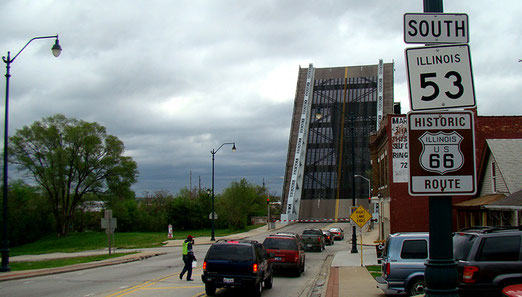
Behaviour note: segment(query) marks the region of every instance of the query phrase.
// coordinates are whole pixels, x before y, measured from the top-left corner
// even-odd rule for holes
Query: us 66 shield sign
[[[465,111],[457,112],[409,112],[408,117],[408,128],[409,158],[410,171],[409,178],[409,193],[413,196],[471,195],[476,194],[476,178],[474,128],[472,112]]]
[[[406,49],[406,57],[411,108],[413,111],[437,109],[444,109],[468,107],[476,106],[471,65],[470,51],[468,45],[450,45],[446,46],[411,48]]]

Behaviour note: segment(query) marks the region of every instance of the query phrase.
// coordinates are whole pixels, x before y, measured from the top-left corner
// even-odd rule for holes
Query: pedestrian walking
[[[196,259],[194,255],[193,248],[194,241],[192,236],[188,235],[186,240],[183,242],[182,253],[183,260],[184,264],[184,267],[178,278],[183,279],[183,275],[187,272],[187,281],[193,281],[192,276],[192,262],[197,260]]]

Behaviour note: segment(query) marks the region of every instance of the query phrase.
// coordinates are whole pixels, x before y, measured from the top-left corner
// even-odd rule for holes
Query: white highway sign
[[[409,177],[409,192],[411,196],[475,195],[476,189],[475,143],[473,113],[469,111],[460,111],[456,112],[408,112],[408,121],[409,165],[410,170]]]
[[[406,59],[410,96],[411,110],[416,111],[438,109],[445,109],[471,107],[476,106],[469,45],[446,45],[444,46],[436,46],[413,48],[406,48]]]
[[[408,13],[404,15],[404,41],[407,43],[418,43],[424,44],[443,43],[447,44],[462,43],[469,43],[469,37],[468,14],[462,14],[420,13]]]

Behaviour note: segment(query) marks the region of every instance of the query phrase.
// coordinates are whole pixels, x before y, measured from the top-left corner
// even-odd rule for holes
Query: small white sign
[[[406,48],[406,58],[411,108],[414,111],[437,109],[445,109],[471,107],[475,107],[476,105],[472,72],[470,52],[468,45],[449,45],[442,46],[411,48]]]
[[[468,14],[462,14],[420,13],[406,13],[404,16],[404,39],[405,43],[429,44],[438,43],[452,44],[457,43],[469,43],[469,37]]]

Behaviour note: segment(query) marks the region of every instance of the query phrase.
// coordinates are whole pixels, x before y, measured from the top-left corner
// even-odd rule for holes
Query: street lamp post
[[[359,177],[367,181],[369,185],[367,186],[369,187],[368,190],[368,197],[371,198],[371,181],[367,178],[363,176],[359,175],[355,175],[355,177]]]
[[[211,224],[211,240],[215,242],[215,226],[214,222],[215,218],[214,203],[215,199],[214,188],[214,168],[215,154],[225,145],[229,144],[233,145],[232,150],[232,152],[235,152],[236,150],[235,142],[231,143],[223,143],[217,150],[213,149],[211,152],[212,156],[212,193],[211,191],[212,197],[212,203]]]
[[[8,128],[9,94],[10,66],[20,54],[33,40],[55,38],[55,43],[52,48],[52,52],[55,57],[59,56],[62,50],[59,44],[58,35],[53,36],[47,36],[35,37],[29,40],[21,50],[12,58],[11,58],[9,50],[7,54],[7,59],[4,55],[2,58],[6,66],[5,109],[4,136],[3,172],[3,212],[2,245],[1,249],[2,257],[2,261],[0,269],[0,272],[6,272],[10,271],[9,262],[9,243],[7,234],[8,226],[8,152]]]

